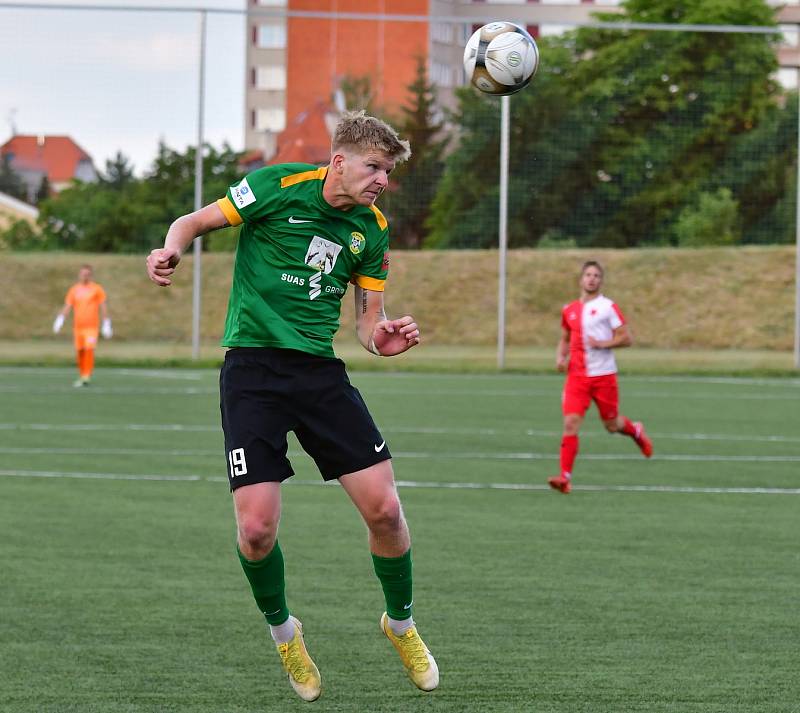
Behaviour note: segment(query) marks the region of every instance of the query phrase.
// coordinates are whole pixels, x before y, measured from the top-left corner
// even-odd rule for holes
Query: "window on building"
[[[440,23],[433,23],[431,26],[431,36],[432,40],[448,44],[452,44],[453,40],[453,26],[448,24]]]
[[[782,32],[783,44],[789,47],[798,48],[798,25],[779,25],[779,28]]]
[[[286,90],[286,68],[278,66],[263,66],[256,69],[255,88],[259,90]]]
[[[285,112],[281,109],[256,109],[255,128],[258,131],[264,131],[281,132],[285,127]]]
[[[283,24],[260,24],[257,30],[257,39],[256,43],[259,48],[272,49],[282,49],[286,47],[286,26]]]
[[[442,87],[453,87],[453,73],[450,66],[433,60],[430,67],[431,77],[431,82],[436,85]]]

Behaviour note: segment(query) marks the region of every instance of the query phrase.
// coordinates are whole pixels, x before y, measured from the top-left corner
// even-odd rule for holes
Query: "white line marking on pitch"
[[[761,494],[800,495],[800,488],[728,487],[712,487],[651,485],[577,485],[573,490],[592,492],[634,492],[696,494]],[[125,474],[14,470],[0,470],[0,476],[39,478],[93,479],[98,480],[121,481],[210,482],[228,482],[225,477],[205,477],[198,475]],[[544,492],[551,490],[547,485],[519,483],[474,483],[452,482],[430,482],[397,480],[398,487],[464,490],[488,490]],[[288,483],[297,486],[333,486],[333,481],[327,483],[321,480],[289,480]]]
[[[56,392],[61,393],[72,393],[81,398],[91,395],[131,395],[142,396],[150,394],[163,395],[219,395],[219,387],[151,387],[147,388],[133,387],[97,386],[93,384],[90,388],[85,388],[78,391],[68,385],[62,387],[54,386],[43,386],[31,387],[20,385],[0,385],[0,393],[18,393],[38,395],[50,395]]]
[[[0,431],[115,431],[170,432],[221,432],[220,425],[154,424],[122,424],[104,423],[100,424],[0,423]],[[485,428],[456,428],[413,426],[381,426],[381,430],[388,433],[419,435],[439,435],[537,437],[557,438],[561,436],[561,431],[551,430],[522,429],[516,431],[509,429]],[[779,435],[682,433],[666,433],[650,432],[653,438],[659,440],[711,441],[732,442],[800,443],[800,437]],[[581,436],[607,438],[609,434],[604,431],[587,431],[582,432]]]
[[[528,398],[532,397],[557,398],[560,389],[551,388],[494,389],[490,388],[462,389],[443,389],[439,388],[425,389],[380,386],[373,388],[363,388],[368,396],[405,396],[416,395],[430,397],[457,398]],[[794,400],[798,398],[798,392],[791,393],[791,384],[787,384],[788,389],[778,393],[724,393],[689,391],[642,391],[631,389],[625,392],[632,398],[641,398],[665,400],[690,400],[761,401]],[[163,395],[218,395],[219,391],[217,386],[178,387],[124,386],[104,386],[94,383],[91,388],[81,390],[79,396],[83,398],[92,395],[128,395],[145,396],[150,394]],[[51,395],[56,392],[61,393],[76,393],[70,385],[56,386],[31,386],[23,384],[0,384],[0,393],[16,393],[34,395]]]
[[[519,460],[554,461],[560,457],[555,453],[525,452],[469,452],[457,451],[415,452],[397,451],[392,453],[394,459],[440,460]],[[758,455],[656,454],[649,460],[654,461],[697,462],[793,463],[800,463],[800,455]],[[142,455],[141,449],[31,447],[0,447],[0,453],[12,455],[28,455],[133,456]],[[193,450],[189,449],[157,450],[158,455],[164,457],[222,457],[222,450],[200,449]],[[642,459],[641,455],[634,453],[627,454],[582,454],[580,459],[592,461],[638,461]],[[290,451],[288,455],[294,458],[306,455],[299,451]]]
[[[0,470],[0,476],[18,477],[82,479],[113,480],[140,481],[200,481],[208,478],[197,475],[178,475],[174,476],[157,474],[131,474],[109,473],[66,472],[58,471],[34,471],[9,469],[11,470]]]
[[[5,423],[0,423],[0,430],[62,431],[123,431],[168,432],[172,431],[181,432],[221,432],[220,425],[195,425],[173,424],[115,424],[111,423],[99,424],[58,424],[36,423],[27,424]]]

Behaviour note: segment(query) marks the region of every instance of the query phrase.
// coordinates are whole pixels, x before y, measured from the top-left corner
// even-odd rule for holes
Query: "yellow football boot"
[[[439,671],[435,660],[419,635],[415,626],[411,626],[402,636],[395,635],[389,625],[387,614],[384,612],[381,618],[380,625],[382,631],[398,652],[408,675],[412,682],[420,689],[424,691],[431,691],[437,688],[439,681]]]
[[[287,673],[289,682],[294,690],[303,700],[311,702],[317,699],[321,692],[321,677],[318,669],[308,653],[304,643],[302,623],[294,617],[290,617],[295,626],[295,635],[290,642],[276,645],[283,667]]]

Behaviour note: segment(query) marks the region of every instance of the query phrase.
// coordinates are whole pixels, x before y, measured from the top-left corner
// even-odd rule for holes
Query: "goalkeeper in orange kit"
[[[65,298],[65,303],[52,324],[54,333],[58,333],[63,326],[66,317],[73,309],[73,332],[79,378],[74,382],[74,387],[83,387],[89,385],[94,365],[94,355],[99,333],[105,338],[110,339],[113,333],[106,303],[106,294],[102,286],[92,280],[92,269],[90,265],[82,265],[79,271],[78,282],[71,286]]]

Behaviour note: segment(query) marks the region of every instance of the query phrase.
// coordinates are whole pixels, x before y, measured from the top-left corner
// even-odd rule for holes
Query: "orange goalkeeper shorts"
[[[95,349],[98,341],[98,328],[86,329],[74,330],[74,344],[76,350]]]

